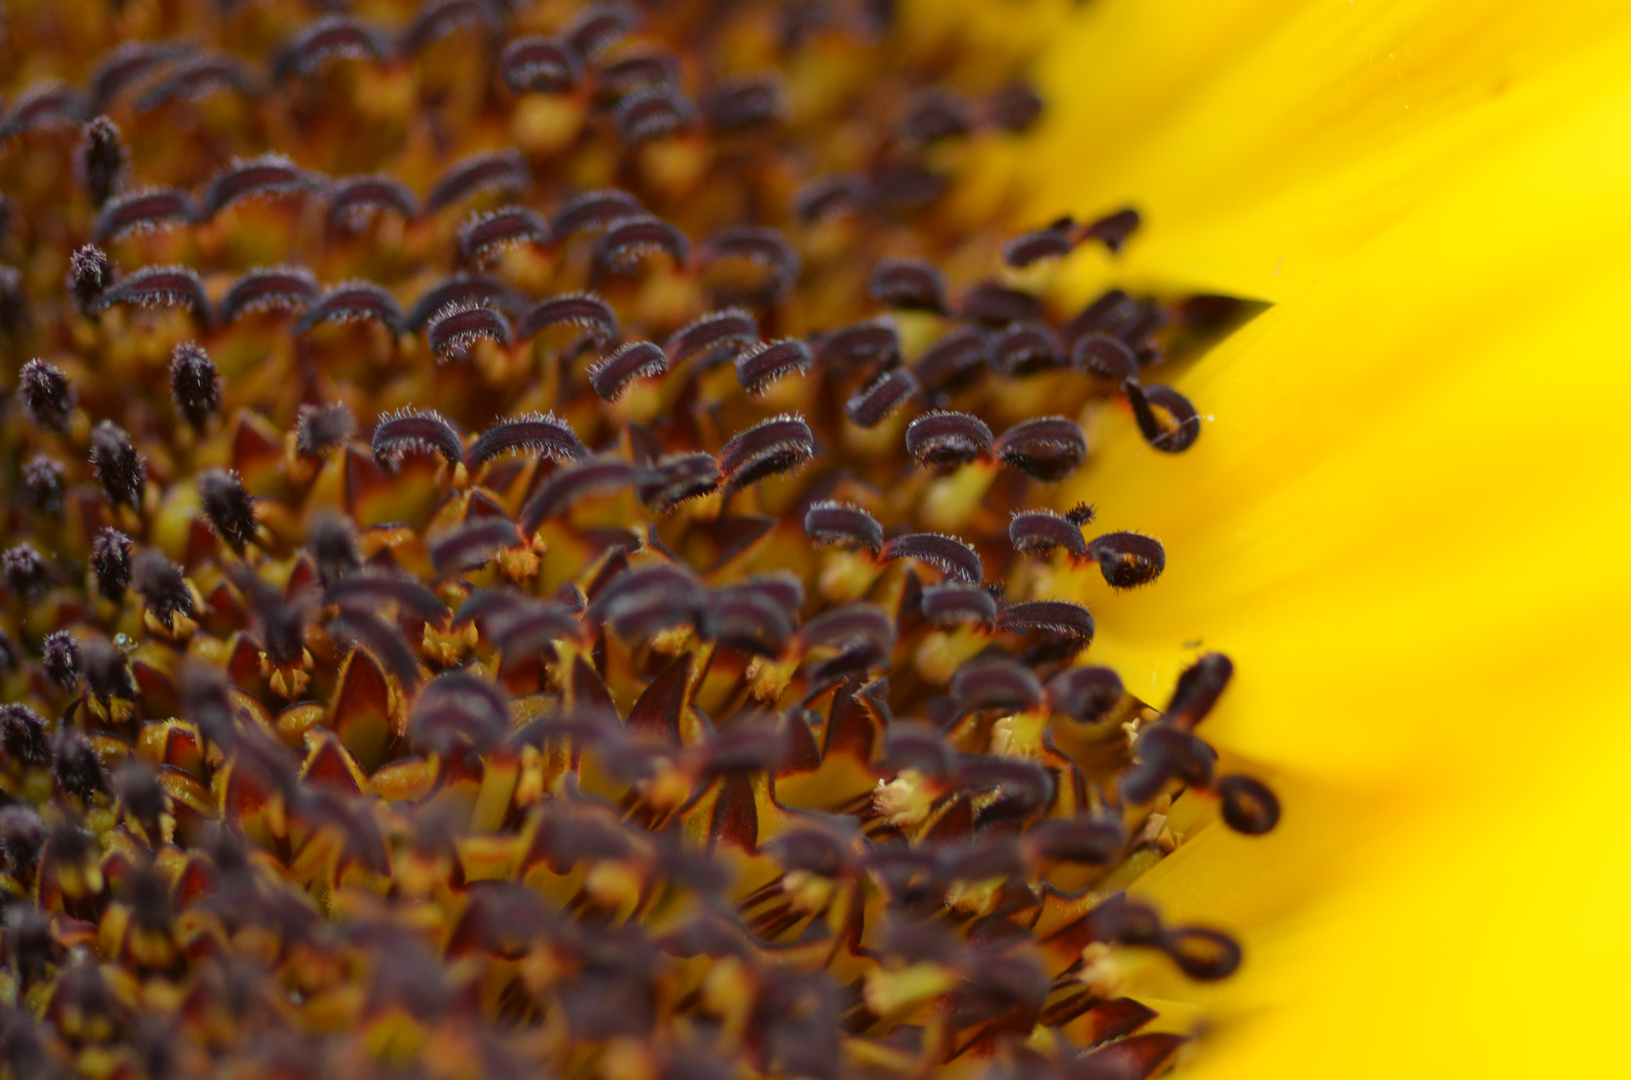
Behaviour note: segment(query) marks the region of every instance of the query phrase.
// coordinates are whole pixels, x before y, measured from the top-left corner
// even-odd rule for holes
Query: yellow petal
[[[1625,256],[1631,229],[1631,37],[1618,16],[1573,45],[1542,25],[1559,10],[1535,3],[1480,13],[1507,29],[1532,24],[1536,40],[1501,46],[1519,64],[1567,55],[1569,62],[1442,111],[1431,131],[1469,136],[1458,145],[1467,155],[1340,244],[1319,241],[1315,217],[1297,228],[1322,261],[1287,298],[1177,381],[1210,419],[1196,448],[1176,459],[1146,450],[1124,415],[1106,422],[1096,467],[1060,498],[1097,500],[1105,528],[1144,527],[1167,542],[1170,569],[1150,590],[1093,597],[1102,632],[1095,658],[1119,666],[1136,692],[1162,701],[1191,638],[1232,655],[1238,674],[1207,734],[1277,777],[1287,806],[1281,835],[1254,842],[1208,828],[1140,883],[1173,917],[1242,928],[1249,958],[1236,981],[1196,993],[1176,981],[1166,992],[1221,1004],[1227,1022],[1196,1058],[1197,1076],[1610,1074],[1631,939],[1622,910],[1631,875],[1613,827],[1630,750],[1621,627],[1631,594],[1627,456],[1616,413],[1631,392],[1631,328],[1621,313],[1631,279]],[[1172,173],[1212,168],[1222,203],[1257,201],[1247,156],[1214,160],[1232,133],[1221,131],[1166,159]],[[1347,177],[1388,173],[1397,146],[1354,130]],[[1341,102],[1314,80],[1330,53],[1309,51],[1307,79],[1285,89],[1321,116]],[[1196,281],[1220,267],[1204,251],[1245,220],[1220,204],[1202,233]],[[1442,31],[1449,6],[1410,8]],[[1286,210],[1274,227],[1295,233],[1295,212]],[[1419,146],[1422,160],[1442,160],[1444,147]],[[1333,26],[1341,4],[1318,4]],[[1495,47],[1480,31],[1468,48]]]
[[[1625,31],[1631,7],[1615,0],[1580,0],[1571,3],[1341,0],[1099,0],[1063,32],[1039,73],[1048,102],[1047,150],[1033,161],[1042,189],[1038,215],[1067,208],[1088,215],[1130,202],[1144,210],[1147,228],[1127,256],[1129,272],[1266,299],[1291,297],[1329,274],[1344,257],[1413,211],[1419,200],[1484,169],[1514,126],[1544,125],[1579,92],[1614,84],[1618,72],[1582,59]],[[1581,73],[1589,68],[1598,84],[1584,87]],[[1097,272],[1098,261],[1082,257],[1083,271]]]

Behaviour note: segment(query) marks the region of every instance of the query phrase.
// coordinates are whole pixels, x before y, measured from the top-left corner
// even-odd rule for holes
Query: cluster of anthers
[[[1083,244],[1118,250],[1139,225],[1130,209],[1006,238],[992,227],[1012,211],[957,181],[1039,119],[1040,100],[1013,76],[1026,58],[990,55],[954,33],[911,32],[883,5],[684,3],[634,7],[433,0],[414,10],[316,16],[285,0],[236,7],[88,1],[26,6],[7,25],[4,63],[21,77],[0,124],[0,345],[9,355],[3,469],[0,1060],[11,1077],[594,1077],[1149,1076],[1177,1059],[1190,1025],[1120,993],[1129,962],[1171,963],[1199,981],[1229,976],[1242,952],[1222,931],[1164,922],[1123,890],[1196,828],[1216,820],[1251,835],[1274,827],[1278,803],[1257,779],[1224,772],[1196,730],[1230,679],[1228,659],[1202,655],[1158,712],[1086,655],[1095,627],[1077,586],[1090,571],[1127,590],[1162,574],[1163,546],[1134,532],[1090,536],[1091,507],[1047,507],[1089,455],[1084,419],[1125,407],[1155,451],[1185,451],[1201,428],[1190,402],[1145,374],[1208,346],[1240,316],[1227,298],[1106,295],[1067,319],[1048,296],[1057,263]]]

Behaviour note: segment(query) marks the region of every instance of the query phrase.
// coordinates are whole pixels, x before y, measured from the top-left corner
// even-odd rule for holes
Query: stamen
[[[257,527],[254,500],[244,488],[241,477],[229,470],[213,469],[200,473],[197,484],[203,510],[211,527],[233,550],[242,555],[248,544],[254,541]]]
[[[1114,532],[1095,538],[1087,547],[1087,553],[1098,562],[1105,580],[1115,589],[1132,589],[1155,581],[1165,568],[1165,552],[1163,546],[1153,538],[1130,532]]]
[[[994,440],[989,427],[976,417],[959,412],[941,411],[924,414],[916,418],[909,424],[905,434],[905,444],[908,451],[923,467],[953,467],[991,456],[994,450]]]
[[[884,260],[875,268],[869,282],[869,292],[873,299],[887,307],[910,310],[914,309],[946,314],[946,281],[937,267],[923,259],[894,258]]]
[[[983,564],[973,548],[958,538],[935,533],[916,533],[898,537],[889,543],[883,553],[885,560],[911,558],[938,568],[949,580],[976,586],[983,580]]]
[[[476,468],[504,454],[520,452],[530,452],[557,461],[584,456],[587,452],[569,425],[552,414],[527,413],[499,422],[482,434],[470,448],[466,464],[471,468]],[[450,462],[458,461],[457,457],[449,457]]]
[[[577,53],[565,42],[534,35],[513,39],[505,48],[499,60],[499,71],[511,92],[518,95],[529,92],[552,94],[569,94],[581,81],[583,74],[582,63]]]
[[[732,437],[722,449],[718,457],[719,467],[728,487],[741,488],[773,475],[794,470],[813,458],[815,451],[814,436],[805,420],[800,416],[784,415],[764,421]]]
[[[559,325],[570,325],[587,329],[595,343],[605,344],[615,339],[618,333],[618,323],[614,312],[606,302],[592,293],[561,295],[541,302],[532,308],[517,324],[514,336],[520,340],[528,340],[549,327]]]
[[[516,247],[524,243],[543,245],[550,242],[549,226],[537,212],[522,206],[509,206],[474,215],[458,231],[459,250],[465,259],[478,265],[492,261],[503,249]]]
[[[649,342],[631,342],[622,346],[607,356],[595,362],[589,369],[590,382],[597,395],[607,401],[617,400],[635,380],[649,379],[665,374],[669,368],[669,362],[664,350]]]
[[[269,310],[304,311],[319,298],[320,287],[310,272],[300,267],[271,267],[250,270],[236,280],[229,288],[219,304],[219,319],[224,324],[232,323],[246,313]]]
[[[91,432],[89,457],[93,473],[101,482],[105,496],[113,507],[127,505],[137,510],[141,509],[146,477],[146,458],[136,450],[127,433],[111,421],[103,420],[96,425]]]
[[[458,465],[464,460],[464,449],[461,437],[448,421],[436,411],[406,407],[399,411],[382,417],[373,434],[372,449],[375,458],[383,462],[398,463],[408,453],[439,453],[449,464]]]
[[[294,326],[293,332],[298,335],[307,333],[322,323],[347,324],[364,320],[376,321],[392,334],[400,333],[403,328],[403,316],[394,297],[380,285],[364,280],[353,280],[329,287]]]
[[[132,544],[128,536],[113,527],[104,527],[93,541],[91,558],[98,591],[105,598],[115,603],[121,602],[131,582],[132,572],[131,558]]]
[[[272,78],[279,83],[295,77],[309,77],[332,61],[365,59],[377,65],[383,65],[391,55],[391,45],[385,34],[377,28],[359,19],[342,16],[328,16],[306,27],[278,49],[272,68]]]
[[[1085,459],[1087,451],[1085,438],[1077,424],[1062,417],[1044,417],[1023,422],[1008,429],[995,443],[996,454],[1007,464],[1042,482],[1058,482],[1074,472]]]
[[[735,356],[734,363],[740,384],[749,394],[761,395],[769,389],[771,384],[790,374],[806,372],[814,362],[813,353],[803,341],[796,339],[784,339],[779,341],[759,344]]]
[[[881,552],[883,545],[883,530],[881,524],[867,511],[857,506],[831,501],[813,503],[804,516],[804,529],[809,538],[818,545],[868,549],[875,554]]]
[[[328,224],[333,228],[349,227],[358,228],[371,215],[381,210],[392,210],[405,219],[411,220],[418,215],[419,207],[415,196],[403,183],[387,176],[365,176],[346,177],[334,182],[329,191]]]
[[[92,245],[85,245],[75,251],[70,258],[68,284],[82,312],[88,316],[93,316],[100,310],[102,297],[115,280],[112,262],[104,252]]]
[[[295,449],[298,454],[309,459],[323,458],[350,440],[356,431],[356,421],[350,409],[342,401],[325,405],[303,405],[298,413],[295,431]]]

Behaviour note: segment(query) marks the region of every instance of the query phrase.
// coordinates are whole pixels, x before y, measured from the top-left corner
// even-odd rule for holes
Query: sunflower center
[[[0,311],[20,415],[7,441],[0,727],[7,1045],[104,1075],[110,1062],[151,1076],[376,1062],[451,1077],[522,1068],[578,1076],[917,1074],[956,1061],[1150,1075],[1177,1055],[1185,1036],[1136,997],[1136,967],[1154,957],[1201,981],[1228,977],[1242,952],[1224,929],[1171,925],[1124,890],[1199,827],[1268,832],[1280,808],[1261,781],[1227,772],[1198,731],[1233,669],[1212,653],[1185,672],[1164,710],[1137,700],[1093,656],[1087,575],[1126,590],[1155,584],[1168,557],[1157,537],[1095,529],[1081,491],[1100,421],[1122,413],[1157,453],[1204,452],[1199,412],[1163,379],[1249,314],[1228,297],[1105,293],[1084,306],[1066,301],[1059,265],[1136,245],[1141,216],[1129,207],[1012,229],[1023,182],[989,176],[989,162],[1022,150],[1045,105],[1020,77],[1029,58],[872,4],[532,5],[460,0],[318,18],[279,0],[262,5],[77,7],[71,43],[48,10],[21,13],[11,31],[38,70],[3,121]]]

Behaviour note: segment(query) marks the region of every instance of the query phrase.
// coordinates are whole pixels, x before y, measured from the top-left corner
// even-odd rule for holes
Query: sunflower
[[[386,2],[320,11],[295,2],[24,6],[7,27],[9,105],[0,118],[0,332],[9,374],[0,601],[0,1052],[11,1075],[569,1077],[908,1076],[1144,1077],[1163,1070],[1448,1069],[1493,1046],[1482,1069],[1593,1064],[1583,1039],[1500,1039],[1511,1007],[1623,960],[1599,832],[1619,735],[1597,699],[1615,590],[1606,424],[1581,420],[1602,376],[1536,370],[1588,326],[1597,351],[1608,334],[1626,14],[1282,3],[764,3]],[[1498,579],[1489,540],[1523,517],[1529,542]],[[1547,890],[1515,888],[1499,847],[1543,862]]]

